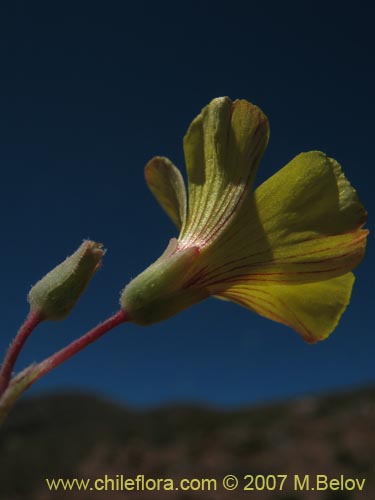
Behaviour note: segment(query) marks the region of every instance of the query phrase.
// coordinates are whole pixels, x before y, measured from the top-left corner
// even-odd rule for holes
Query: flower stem
[[[9,384],[14,367],[18,357],[27,339],[38,324],[43,320],[43,316],[37,311],[31,311],[12,342],[5,356],[0,373],[0,395],[4,393]]]
[[[82,350],[90,344],[98,339],[110,330],[129,320],[128,315],[122,309],[115,314],[64,348],[37,364],[34,369],[37,374],[33,380],[34,382]]]
[[[17,399],[36,381],[61,364],[82,350],[90,344],[98,339],[110,330],[129,320],[128,314],[121,310],[64,348],[37,364],[32,365],[11,380],[6,389],[0,398],[0,425],[12,408]]]

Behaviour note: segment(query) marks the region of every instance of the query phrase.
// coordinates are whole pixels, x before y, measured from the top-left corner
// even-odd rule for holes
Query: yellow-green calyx
[[[307,342],[314,342],[324,339],[333,331],[350,300],[354,277],[351,272],[361,261],[365,253],[367,230],[362,229],[367,217],[367,213],[337,162],[318,150],[299,154],[252,193],[251,189],[261,157],[268,143],[269,127],[267,118],[258,107],[244,100],[232,101],[227,97],[212,100],[192,122],[183,140],[188,184],[188,194],[180,171],[166,157],[155,157],[145,166],[146,181],[152,193],[180,231],[178,239],[173,241],[162,256],[128,285],[122,294],[121,304],[132,320],[140,324],[147,324],[165,319],[209,296],[233,301],[265,317],[297,330]]]
[[[100,266],[104,252],[102,244],[87,240],[83,242],[77,250],[63,262],[48,273],[31,288],[28,297],[31,311],[38,312],[44,319],[51,320],[62,320],[70,313],[91,279]]]
[[[162,256],[128,284],[122,293],[120,301],[122,307],[133,321],[141,325],[145,325],[164,320],[207,297],[208,293],[203,289],[193,289],[187,286],[189,278],[198,264],[199,247],[191,247],[179,251],[177,240],[173,238]]]

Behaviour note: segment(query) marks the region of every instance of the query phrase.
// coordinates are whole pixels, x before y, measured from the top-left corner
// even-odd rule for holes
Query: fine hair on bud
[[[30,310],[39,314],[43,319],[55,321],[65,319],[75,305],[87,286],[92,277],[101,265],[102,259],[105,252],[102,244],[89,240],[85,240],[75,252],[56,267],[49,272],[39,281],[32,287],[28,295],[28,299],[30,306]]]

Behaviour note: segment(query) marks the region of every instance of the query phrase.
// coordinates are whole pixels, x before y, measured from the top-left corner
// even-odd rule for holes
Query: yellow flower
[[[165,319],[193,304],[210,296],[233,301],[266,317],[295,328],[308,343],[324,339],[332,332],[349,302],[354,279],[351,271],[363,259],[368,231],[361,229],[366,220],[366,211],[336,161],[317,151],[300,154],[250,194],[260,159],[267,145],[269,134],[268,120],[258,107],[244,100],[233,101],[226,97],[214,99],[193,121],[184,139],[184,149],[188,179],[188,204],[182,173],[165,157],[155,157],[146,166],[145,173],[148,186],[166,212],[180,230],[178,239],[172,239],[165,253],[126,287],[121,298],[121,304],[135,323],[148,324]]]

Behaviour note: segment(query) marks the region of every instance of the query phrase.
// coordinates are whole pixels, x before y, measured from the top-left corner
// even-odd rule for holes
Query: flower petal
[[[312,343],[327,338],[337,325],[350,300],[351,292],[354,281],[354,276],[351,272],[333,279],[315,283],[292,285],[253,286],[247,283],[235,285],[220,294],[219,298],[229,299],[254,311],[262,316],[289,326],[301,334],[306,341]]]
[[[241,211],[231,226],[207,253],[207,263],[204,285],[226,288],[229,282],[242,282],[246,280],[271,285],[276,282],[291,283],[303,283],[319,281],[345,274],[359,264],[364,254],[368,231],[360,229],[366,219],[366,212],[356,193],[345,177],[338,163],[319,152],[302,153],[259,187],[249,202],[242,206]]]
[[[147,164],[145,168],[145,176],[147,184],[149,188],[159,203],[177,227],[179,230],[185,221],[186,213],[186,190],[182,175],[178,168],[167,158],[163,157],[153,157]]]
[[[214,99],[193,121],[184,139],[184,148],[188,178],[189,200],[188,217],[179,239],[182,247],[197,245],[202,248],[210,241],[218,237],[235,215],[255,177],[258,164],[268,142],[269,132],[268,120],[258,107],[244,100],[231,101],[228,97]]]

